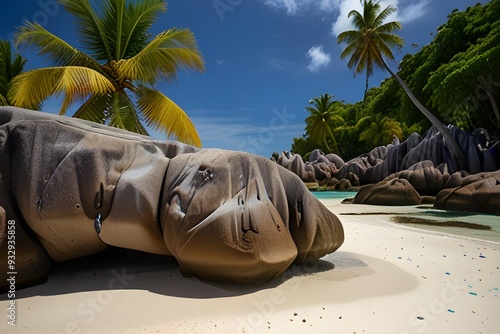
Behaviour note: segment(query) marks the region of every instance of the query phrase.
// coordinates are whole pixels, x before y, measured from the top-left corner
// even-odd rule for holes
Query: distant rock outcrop
[[[433,127],[422,137],[414,132],[407,140],[399,144],[377,147],[368,153],[345,162],[335,154],[324,154],[317,149],[311,153],[308,161],[304,163],[301,156],[297,154],[283,153],[277,158],[277,163],[297,174],[305,182],[316,182],[319,186],[329,189],[345,189],[362,186],[353,203],[385,205],[414,205],[422,203],[435,203],[436,207],[448,210],[461,210],[500,214],[500,138],[483,129],[477,129],[470,134],[454,126],[448,126],[450,131],[463,152],[464,157],[462,161],[456,161],[449,152],[441,134]],[[465,170],[458,170],[457,166],[465,166]]]

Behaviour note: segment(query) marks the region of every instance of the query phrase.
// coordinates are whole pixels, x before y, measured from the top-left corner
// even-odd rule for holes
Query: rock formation
[[[307,182],[316,182],[321,186],[331,189],[343,189],[362,186],[353,203],[388,205],[413,205],[423,203],[435,203],[436,207],[451,210],[462,210],[500,214],[500,210],[497,205],[500,197],[499,175],[500,161],[500,138],[480,128],[470,134],[453,126],[448,126],[464,154],[464,160],[459,162],[453,160],[446,147],[442,135],[432,127],[423,138],[414,132],[406,141],[396,145],[392,144],[374,149],[370,152],[346,162],[334,154],[323,155],[319,150],[312,152],[308,162],[303,163],[300,155],[287,153],[282,154],[277,160],[278,163],[300,176],[307,175]],[[459,165],[466,166],[465,170],[456,170]],[[295,163],[286,163],[291,160]]]
[[[336,250],[343,243],[344,235],[340,221],[309,192],[299,177],[265,158],[245,153],[212,149],[200,150],[174,141],[160,141],[86,121],[9,107],[0,107],[0,253],[7,254],[8,232],[15,229],[16,241],[16,288],[38,283],[46,278],[52,261],[63,261],[99,252],[109,245],[176,257],[183,274],[211,280],[240,283],[258,283],[268,281],[283,273],[291,264],[319,258]],[[1,279],[0,290],[5,290],[7,282],[5,276],[9,270],[5,255],[0,260]]]

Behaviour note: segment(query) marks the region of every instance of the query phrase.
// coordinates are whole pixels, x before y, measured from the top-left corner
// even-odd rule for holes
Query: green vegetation
[[[46,56],[54,66],[32,70],[19,75],[13,80],[9,95],[9,99],[14,105],[33,109],[50,96],[64,95],[60,114],[65,114],[69,106],[78,102],[83,102],[72,116],[144,134],[148,134],[139,119],[144,119],[147,126],[164,131],[168,135],[175,135],[180,141],[201,147],[201,142],[194,126],[184,111],[171,100],[153,87],[160,80],[176,80],[179,69],[204,71],[204,61],[191,30],[174,28],[162,32],[151,39],[148,31],[160,14],[166,11],[167,5],[164,0],[145,0],[141,1],[119,0],[104,0],[94,7],[89,0],[59,0],[62,6],[74,16],[80,39],[88,53],[84,53],[46,30],[40,24],[27,22],[21,27],[16,36],[17,44],[31,46],[38,50],[39,55]]]
[[[492,131],[500,132],[498,105],[500,94],[500,0],[494,0],[484,5],[478,4],[462,12],[454,10],[448,17],[448,22],[440,27],[433,41],[416,53],[405,55],[399,65],[397,76],[406,83],[417,99],[429,107],[437,118],[442,120],[444,124],[454,124],[467,131],[482,127]],[[382,82],[380,86],[369,89],[364,100],[353,104],[336,101],[335,113],[344,119],[345,123],[341,126],[329,124],[338,149],[333,152],[347,160],[368,152],[376,146],[389,144],[393,133],[403,140],[413,132],[422,133],[432,125],[421,113],[411,100],[399,86],[399,82],[392,76]],[[317,146],[306,131],[305,137],[293,139],[292,151],[306,157],[315,147],[327,152],[326,146]],[[327,136],[327,145],[333,148],[334,142]],[[370,129],[372,123],[379,123]],[[306,130],[309,123],[306,119]],[[376,128],[385,129],[379,132]]]
[[[0,40],[0,105],[5,106],[13,104],[9,100],[8,96],[12,82],[13,78],[22,72],[24,68],[25,64],[27,60],[17,54],[13,55],[10,43],[7,41]]]
[[[317,98],[313,98],[309,103],[311,106],[306,107],[306,110],[310,112],[310,116],[306,120],[306,132],[314,143],[317,145],[324,145],[329,152],[331,150],[326,139],[330,139],[333,144],[333,149],[337,150],[337,144],[331,128],[336,128],[337,125],[341,125],[345,122],[342,117],[336,113],[336,106],[340,103],[336,101],[332,101],[333,96],[326,93]]]

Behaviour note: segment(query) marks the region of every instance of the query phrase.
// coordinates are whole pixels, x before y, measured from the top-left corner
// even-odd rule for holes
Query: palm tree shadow
[[[333,270],[336,265],[327,261],[307,261],[301,265],[294,264],[287,269],[284,274],[266,283],[257,285],[242,285],[214,282],[193,278],[183,277],[176,258],[111,247],[103,252],[73,260],[55,264],[48,278],[46,283],[17,291],[16,300],[38,296],[52,296],[72,294],[82,292],[122,290],[142,290],[157,294],[176,297],[201,299],[239,296],[253,293],[262,290],[274,288],[294,277],[311,275],[320,272]],[[7,300],[7,294],[0,295],[0,300]]]

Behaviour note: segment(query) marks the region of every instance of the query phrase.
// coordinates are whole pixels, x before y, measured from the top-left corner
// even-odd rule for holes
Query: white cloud
[[[275,9],[285,9],[288,15],[293,15],[304,12],[310,12],[315,9],[319,10],[322,14],[326,13],[336,13],[338,15],[332,27],[332,34],[337,36],[343,31],[352,29],[351,20],[347,16],[351,10],[355,10],[362,11],[362,6],[360,0],[261,0],[268,6]],[[390,5],[396,7],[397,11],[387,19],[401,22],[403,24],[409,23],[425,15],[427,8],[431,0],[381,0],[380,4],[383,9]]]
[[[420,0],[422,1],[413,2],[409,5],[401,10],[401,11],[398,16],[399,16],[399,21],[403,23],[408,23],[418,19],[426,14],[426,7],[430,4],[430,0]]]
[[[320,68],[329,64],[331,60],[331,56],[323,51],[323,46],[314,46],[308,50],[307,54],[311,59],[311,61],[307,68],[312,72],[317,72]]]
[[[431,0],[417,0],[413,1],[405,0],[381,0],[380,3],[382,9],[384,9],[390,5],[396,8],[397,10],[387,18],[387,21],[397,21],[403,24],[409,23],[423,16],[426,12],[427,7]],[[359,0],[341,0],[338,7],[339,14],[332,26],[332,35],[337,36],[342,32],[348,30],[353,29],[351,18],[348,18],[349,12],[353,10],[362,11],[362,6]]]
[[[334,10],[338,7],[338,3],[342,0],[262,0],[265,4],[272,8],[279,9],[285,9],[288,15],[295,15],[299,11],[305,10],[312,6],[313,6],[322,11],[325,12],[325,11],[330,12]]]

